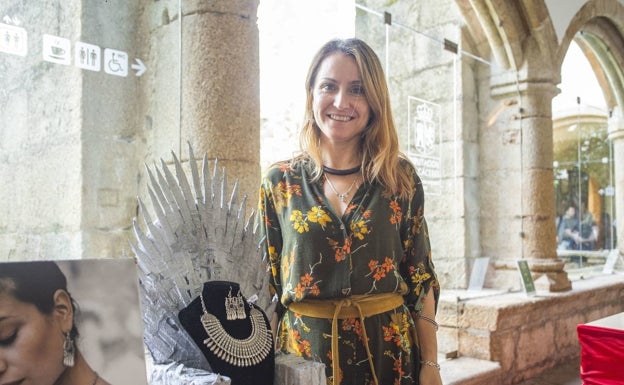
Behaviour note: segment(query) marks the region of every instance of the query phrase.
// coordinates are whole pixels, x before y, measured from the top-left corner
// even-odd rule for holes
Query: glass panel
[[[159,33],[170,27],[171,18],[177,11],[166,1],[156,2],[116,0],[96,1],[66,0],[31,1],[3,0],[0,4],[0,182],[0,261],[74,259],[122,256],[130,237],[127,231],[136,210],[137,160],[145,138],[144,108],[153,94],[142,94],[141,82],[151,77],[159,59],[172,64],[167,70],[175,74],[178,54],[177,33],[163,50]],[[79,348],[86,359],[102,378],[112,383],[146,384],[142,336],[124,315],[116,314],[118,320],[97,317],[101,314],[89,308],[99,304],[83,302],[81,308],[87,316],[79,326],[82,339],[93,342]],[[175,75],[168,79],[176,85],[155,86],[154,89],[169,88],[167,103],[175,104],[178,79]],[[67,271],[69,292],[81,284],[72,279],[80,276],[80,264]],[[108,321],[106,336],[102,336],[100,323]],[[98,283],[98,277],[91,277],[92,282]],[[128,314],[136,315],[136,308]]]
[[[615,216],[613,146],[608,137],[608,117],[605,101],[592,69],[579,47],[573,42],[570,46],[562,67],[562,93],[553,100],[553,112],[554,174],[558,255],[567,262],[566,268],[572,280],[594,272],[601,272],[609,251],[616,247],[615,230],[613,220]],[[578,77],[583,72],[586,76]]]
[[[614,197],[612,144],[607,135],[606,116],[600,121],[590,122],[587,115],[579,113],[576,122],[565,124],[560,120],[554,123],[554,163],[556,204],[558,217],[558,249],[560,256],[567,259],[572,263],[567,267],[575,268],[591,265],[603,265],[606,253],[576,253],[565,250],[600,251],[615,248],[614,230],[612,220],[615,214]],[[572,235],[565,234],[566,223]],[[596,226],[593,230],[587,225],[592,223]],[[574,206],[577,210],[570,210],[569,206]]]
[[[426,215],[432,240],[432,254],[438,256],[460,256],[456,260],[440,259],[436,265],[438,272],[451,287],[463,287],[467,283],[465,275],[453,273],[467,268],[470,258],[481,255],[466,255],[466,250],[479,251],[478,199],[465,199],[465,193],[477,189],[477,181],[466,175],[478,175],[477,163],[465,161],[476,155],[475,149],[478,145],[477,124],[466,124],[458,127],[458,106],[461,101],[462,78],[460,70],[478,71],[489,65],[469,57],[454,53],[458,48],[453,42],[443,37],[455,36],[460,32],[451,24],[430,20],[431,26],[427,26],[427,20],[423,20],[420,30],[409,25],[400,16],[419,13],[417,4],[405,2],[393,5],[393,15],[388,15],[362,5],[358,6],[356,22],[356,35],[371,44],[382,60],[388,80],[394,119],[398,131],[401,149],[415,165],[423,182],[426,198]]]
[[[425,212],[432,241],[432,255],[436,256],[436,270],[441,280],[449,287],[464,287],[467,283],[467,273],[473,257],[480,257],[479,220],[478,181],[472,177],[479,174],[477,162],[469,161],[478,157],[478,123],[465,122],[460,126],[458,109],[462,102],[462,89],[470,89],[470,83],[462,84],[461,70],[469,73],[483,70],[490,71],[488,64],[453,52],[458,46],[443,37],[456,36],[460,33],[451,23],[447,24],[439,20],[421,20],[418,29],[406,24],[400,15],[421,15],[416,2],[404,2],[399,4],[393,4],[392,20],[385,14],[360,6],[357,14],[356,35],[371,44],[384,64],[391,96],[392,110],[402,150],[414,164],[423,182],[426,203]],[[439,341],[439,352],[458,352],[457,340],[452,337]]]
[[[153,133],[163,126],[176,127],[178,122],[179,54],[179,29],[177,4],[171,1],[151,3],[116,0],[86,2],[74,0],[30,2],[8,0],[0,6],[0,180],[5,181],[0,188],[0,259],[40,259],[118,257],[128,248],[128,226],[136,212],[137,166]],[[166,69],[168,76],[154,77],[158,67]]]

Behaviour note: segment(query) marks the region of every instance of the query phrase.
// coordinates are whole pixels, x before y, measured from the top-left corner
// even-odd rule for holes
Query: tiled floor
[[[557,367],[538,377],[526,380],[518,385],[582,385],[579,372],[579,366],[578,362],[572,362],[572,363]]]

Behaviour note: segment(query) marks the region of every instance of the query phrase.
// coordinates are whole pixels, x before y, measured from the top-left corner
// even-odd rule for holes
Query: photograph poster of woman
[[[0,263],[0,383],[5,384],[41,385],[72,384],[101,385],[147,384],[147,379],[137,275],[135,263],[132,259],[116,259],[10,262]]]

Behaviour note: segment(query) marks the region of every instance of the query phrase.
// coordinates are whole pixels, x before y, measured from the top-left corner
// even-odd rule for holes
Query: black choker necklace
[[[360,171],[361,167],[361,165],[359,165],[355,167],[347,169],[334,169],[323,165],[322,167],[324,172],[328,174],[341,176],[350,175]]]

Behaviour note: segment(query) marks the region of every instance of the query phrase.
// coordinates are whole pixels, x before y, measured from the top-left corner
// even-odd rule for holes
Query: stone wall
[[[130,225],[136,212],[137,176],[140,165],[138,155],[143,147],[141,118],[138,107],[142,78],[136,76],[132,67],[139,56],[140,41],[136,40],[137,30],[135,21],[140,8],[138,2],[108,1],[81,7],[79,40],[91,41],[100,46],[126,52],[128,56],[128,77],[113,76],[104,72],[93,73],[83,70],[83,83],[80,91],[82,116],[79,136],[81,143],[81,166],[82,184],[72,187],[82,193],[82,216],[80,226],[83,236],[83,249],[82,258],[102,258],[121,257],[124,253],[129,254]],[[110,65],[104,60],[103,66]]]
[[[0,260],[98,257],[119,255],[127,238],[121,234],[133,215],[134,167],[127,166],[133,159],[134,115],[132,102],[136,97],[134,80],[77,68],[74,64],[73,50],[77,41],[126,51],[133,55],[132,35],[134,7],[128,2],[116,6],[103,2],[86,9],[80,1],[49,1],[39,2],[34,6],[18,2],[0,7],[0,14],[16,17],[28,35],[28,50],[25,56],[3,55],[0,71],[3,77],[0,95],[0,179],[12,183],[3,183],[0,189]],[[70,64],[59,64],[42,60],[44,33],[68,40],[71,47]]]
[[[458,356],[500,363],[500,385],[514,384],[542,373],[552,367],[579,359],[580,349],[575,326],[624,311],[624,282],[622,273],[575,281],[571,291],[558,294],[538,291],[537,295],[528,298],[523,292],[506,293],[489,291],[478,292],[444,291],[437,318],[440,325],[439,337],[441,353],[452,353]]]
[[[119,257],[128,254],[132,220],[137,212],[136,196],[147,197],[144,164],[172,160],[171,151],[188,160],[187,142],[191,143],[197,157],[215,158],[240,180],[240,195],[249,195],[252,208],[256,204],[259,176],[259,85],[257,0],[184,2],[181,18],[176,0],[130,2],[114,0],[85,4],[80,1],[47,0],[33,4],[15,1],[0,7],[0,14],[15,18],[28,35],[28,51],[25,56],[2,54],[0,100],[0,179],[7,182],[0,187],[0,260]],[[57,36],[68,41],[67,65],[43,60],[43,34]],[[76,54],[79,41],[100,47],[99,70],[79,68]],[[127,77],[108,73],[105,49],[121,50],[127,57]],[[148,68],[138,77],[138,59]]]

